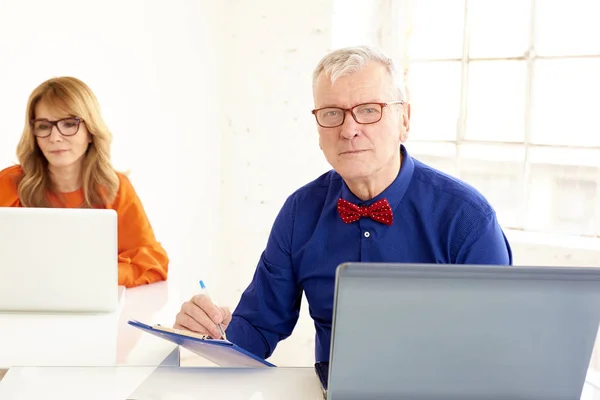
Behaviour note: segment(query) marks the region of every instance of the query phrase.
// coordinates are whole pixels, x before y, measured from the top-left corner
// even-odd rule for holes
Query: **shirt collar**
[[[406,149],[404,145],[400,145],[400,149],[403,159],[400,170],[397,176],[390,186],[389,186],[380,194],[371,200],[365,201],[361,200],[355,195],[350,190],[344,180],[343,183],[341,193],[341,198],[360,206],[367,206],[383,198],[387,199],[393,211],[403,198],[412,179],[414,168],[414,161]]]

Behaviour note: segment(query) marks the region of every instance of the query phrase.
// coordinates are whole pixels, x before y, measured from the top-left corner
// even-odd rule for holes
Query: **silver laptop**
[[[117,215],[115,210],[93,209],[31,208],[0,208],[0,312],[112,312],[118,308],[118,264]]]
[[[580,398],[600,322],[600,268],[574,268],[347,263],[340,266],[337,271],[331,351],[326,387],[328,400],[378,399],[445,400],[495,399],[510,400],[560,400]]]

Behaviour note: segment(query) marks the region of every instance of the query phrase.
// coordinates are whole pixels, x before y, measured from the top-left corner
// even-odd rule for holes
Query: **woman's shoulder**
[[[128,172],[125,172],[115,171],[119,181],[119,192],[124,192],[122,191],[128,192],[132,190],[133,190],[133,186],[128,176]]]
[[[114,171],[118,179],[118,188],[115,194],[114,200],[111,204],[112,208],[119,207],[128,204],[132,199],[136,197],[136,193],[134,188],[128,176],[127,172]]]
[[[14,165],[1,170],[0,171],[0,206],[12,206],[18,203],[18,185],[20,180],[23,175],[23,171],[20,165]]]
[[[18,184],[18,180],[23,176],[23,170],[20,165],[14,165],[1,170],[0,171],[0,187],[5,188],[9,185],[14,184],[16,188]]]
[[[23,173],[23,169],[20,165],[16,164],[0,170],[0,178],[11,177],[17,177],[17,178],[21,177]]]

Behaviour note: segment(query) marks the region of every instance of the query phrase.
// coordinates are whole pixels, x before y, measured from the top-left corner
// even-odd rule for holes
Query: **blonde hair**
[[[98,102],[90,88],[81,80],[71,77],[60,77],[47,80],[34,89],[29,98],[27,105],[25,124],[22,135],[17,147],[17,154],[20,166],[23,170],[23,175],[18,184],[18,192],[21,204],[26,207],[49,207],[48,192],[53,192],[53,186],[49,176],[48,163],[40,148],[32,131],[31,120],[35,118],[35,109],[38,103],[42,102],[48,106],[82,119],[91,137],[91,142],[84,156],[80,178],[82,185],[84,200],[83,208],[105,207],[114,200],[119,187],[119,178],[110,161],[110,148],[112,141],[112,135],[102,119]]]
[[[379,63],[385,66],[388,72],[392,78],[394,87],[392,88],[400,100],[407,101],[406,86],[404,80],[404,74],[400,74],[393,60],[376,47],[368,46],[356,46],[337,49],[329,53],[322,58],[313,72],[313,90],[320,74],[324,73],[330,78],[332,83],[342,76],[351,74],[359,71],[370,61]]]

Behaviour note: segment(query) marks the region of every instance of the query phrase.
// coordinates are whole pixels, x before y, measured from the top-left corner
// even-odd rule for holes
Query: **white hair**
[[[324,73],[331,79],[332,84],[340,77],[357,72],[363,68],[370,61],[379,63],[384,65],[392,78],[394,87],[392,88],[399,97],[399,100],[407,101],[406,89],[404,79],[404,75],[399,73],[392,59],[384,54],[381,50],[370,46],[356,46],[338,49],[329,53],[322,58],[313,72],[313,91],[320,73]]]

